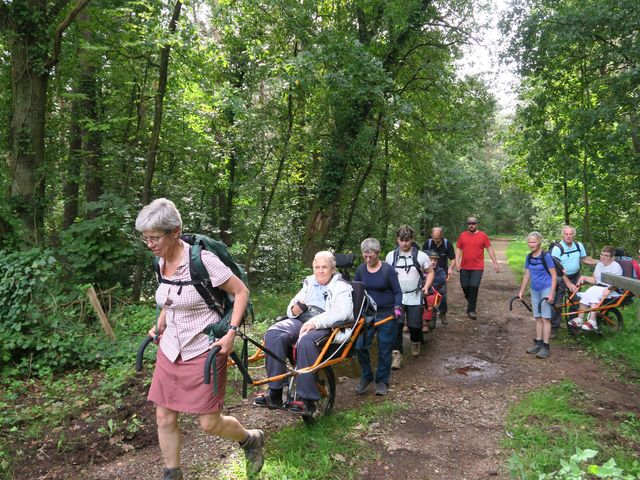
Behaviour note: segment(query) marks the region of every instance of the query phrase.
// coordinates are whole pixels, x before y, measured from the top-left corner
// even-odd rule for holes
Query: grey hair
[[[320,251],[315,254],[313,262],[313,265],[315,265],[317,259],[321,258],[325,258],[328,260],[331,267],[332,271],[335,271],[336,267],[336,259],[333,253],[329,251]]]
[[[570,229],[575,237],[576,233],[576,229],[573,227],[569,225],[564,225],[566,226],[563,226],[560,233],[563,234],[565,229]]]
[[[136,219],[135,226],[136,230],[141,232],[149,230],[155,230],[169,232],[173,230],[177,227],[181,229],[182,225],[181,215],[173,202],[165,198],[158,198],[147,205],[141,210]]]
[[[381,249],[381,246],[379,241],[375,238],[367,238],[361,242],[361,250],[363,253],[367,252],[371,252],[380,253]]]
[[[527,239],[531,238],[529,237],[533,237],[536,238],[541,244],[543,240],[543,236],[537,231],[532,231],[527,235]]]

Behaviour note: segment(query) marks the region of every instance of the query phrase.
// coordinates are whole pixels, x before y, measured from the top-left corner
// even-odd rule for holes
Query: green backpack
[[[218,322],[208,325],[204,331],[211,338],[220,338],[225,335],[229,328],[234,302],[233,298],[219,287],[212,287],[208,272],[202,261],[201,254],[202,250],[206,250],[216,255],[244,284],[248,285],[247,276],[244,270],[233,258],[224,242],[199,234],[184,234],[180,238],[190,245],[189,266],[191,281],[173,281],[163,278],[160,272],[159,257],[154,257],[154,268],[159,283],[183,286],[192,284],[210,309],[216,311],[222,319]],[[243,322],[246,317],[248,311],[253,311],[250,303],[243,317]]]

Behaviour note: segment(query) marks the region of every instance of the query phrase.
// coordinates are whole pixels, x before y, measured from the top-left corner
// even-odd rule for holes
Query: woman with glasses
[[[190,246],[180,238],[182,227],[181,217],[173,202],[161,197],[143,208],[136,219],[135,227],[142,235],[141,239],[159,260],[160,275],[173,283],[160,283],[155,294],[156,302],[161,310],[154,326],[147,332],[159,345],[156,362],[148,399],[156,404],[156,417],[159,444],[164,460],[163,480],[181,480],[183,476],[180,466],[180,454],[181,434],[177,416],[181,412],[198,415],[199,425],[206,433],[239,442],[245,453],[248,476],[252,476],[262,469],[264,437],[261,430],[246,430],[235,417],[221,415],[225,396],[227,356],[233,351],[235,334],[248,304],[249,292],[243,282],[211,252],[202,250],[202,261],[206,268],[213,286],[221,289],[235,297],[230,331],[210,346],[208,336],[202,332],[205,327],[220,320],[220,314],[209,308],[190,281],[189,260]],[[204,384],[203,371],[209,349],[218,344],[222,348],[216,358],[218,386],[216,395],[213,385]]]
[[[361,369],[361,376],[360,381],[356,389],[356,393],[361,395],[367,392],[371,384],[375,382],[375,395],[386,395],[388,391],[392,359],[392,353],[398,327],[397,319],[401,317],[402,293],[397,274],[394,268],[379,258],[381,247],[379,241],[374,238],[367,238],[361,244],[362,257],[364,261],[356,270],[354,280],[363,282],[368,293],[373,299],[377,306],[376,321],[394,315],[395,319],[377,327],[368,327],[364,334],[359,337],[356,343],[356,350]],[[377,334],[378,340],[378,358],[375,378],[372,370],[369,352],[373,338]]]
[[[585,283],[594,284],[583,293],[579,293],[580,299],[580,309],[583,310],[596,307],[612,290],[611,286],[601,281],[602,273],[607,273],[615,275],[622,275],[622,268],[615,260],[615,248],[611,246],[606,246],[602,248],[600,255],[600,260],[596,265],[593,276],[580,276],[576,285],[579,287]],[[578,316],[568,323],[576,328],[580,327],[584,330],[589,331],[597,331],[596,311],[591,311],[587,322],[583,321],[584,317],[584,313],[579,314]]]

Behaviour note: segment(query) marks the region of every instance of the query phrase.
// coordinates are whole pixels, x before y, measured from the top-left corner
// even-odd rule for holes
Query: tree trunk
[[[290,141],[293,129],[294,120],[292,91],[290,84],[287,97],[287,118],[288,120],[287,129],[283,142],[282,153],[279,160],[275,178],[273,182],[265,204],[263,205],[261,218],[258,227],[255,232],[253,239],[247,251],[245,266],[247,272],[250,271],[252,261],[258,246],[260,236],[266,225],[267,220],[271,207],[272,202],[283,173],[285,164],[288,157]],[[297,52],[297,43],[294,49],[294,57]]]
[[[364,171],[356,183],[355,190],[351,200],[345,224],[342,235],[338,243],[337,250],[342,251],[348,238],[351,234],[351,230],[353,219],[356,209],[358,200],[365,183],[369,176],[373,168],[375,156],[376,148],[378,141],[383,114],[379,112],[378,116],[375,135],[371,143],[368,163]]]
[[[23,37],[14,39],[11,44],[12,113],[10,123],[10,136],[11,150],[7,160],[11,178],[11,186],[10,195],[18,218],[27,231],[27,237],[38,243],[42,240],[41,236],[44,223],[44,179],[41,167],[44,161],[44,141],[46,106],[46,94],[49,75],[48,71],[36,67],[37,59],[31,58],[32,53],[43,41],[35,31],[32,35],[21,31]],[[44,28],[41,26],[33,26],[36,30]]]
[[[381,217],[380,221],[381,227],[380,239],[381,243],[384,242],[387,237],[390,220],[389,203],[388,196],[388,179],[390,171],[389,144],[388,132],[385,133],[384,154],[384,170],[380,180],[380,201]]]
[[[63,200],[64,204],[63,219],[63,228],[67,229],[73,224],[78,215],[79,208],[78,205],[79,179],[81,168],[81,154],[82,142],[81,129],[79,123],[80,109],[78,100],[72,100],[71,115],[69,131],[69,152],[63,188]]]
[[[63,33],[91,0],[80,0],[57,26],[52,39],[49,35],[53,23],[59,14],[67,5],[69,1],[48,2],[44,0],[16,0],[0,3],[0,31],[7,34],[7,44],[11,57],[12,106],[9,125],[10,150],[7,161],[11,179],[10,197],[17,216],[28,233],[28,238],[37,243],[41,241],[44,219],[45,173],[42,169],[44,161],[47,88],[50,71],[58,62]],[[54,49],[50,54],[51,43]]]
[[[167,83],[170,52],[170,45],[164,45],[160,51],[160,61],[158,87],[156,92],[154,116],[151,136],[149,144],[142,197],[142,204],[147,206],[151,201],[152,189],[152,185],[159,144],[163,112],[163,106]],[[141,291],[144,271],[144,267],[141,263],[137,263],[134,275],[132,290],[132,298],[135,302],[139,300]],[[169,25],[169,33],[175,32],[182,5],[181,1],[177,1],[175,5]]]
[[[143,205],[150,203],[152,194],[152,185],[159,144],[163,113],[164,98],[166,91],[168,75],[168,68],[171,46],[168,44],[162,47],[160,51],[160,60],[158,86],[156,91],[153,123],[152,128],[147,157],[147,162],[143,187],[142,200]],[[171,34],[175,33],[182,5],[181,1],[176,1],[168,29]]]
[[[100,162],[102,147],[101,136],[99,130],[92,127],[99,122],[97,107],[98,101],[98,90],[96,74],[97,70],[93,53],[83,49],[80,53],[79,64],[80,68],[79,83],[80,91],[83,99],[81,103],[81,119],[83,146],[82,144],[85,172],[85,197],[88,202],[97,202],[102,193],[102,182],[100,174]],[[91,31],[84,29],[83,34],[84,40],[90,44],[92,37]],[[87,212],[87,218],[95,218],[100,212],[96,209],[92,209]],[[89,19],[85,11],[81,16],[81,20],[86,23]]]

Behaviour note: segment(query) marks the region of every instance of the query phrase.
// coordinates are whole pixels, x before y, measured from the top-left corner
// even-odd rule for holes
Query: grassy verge
[[[354,410],[336,412],[329,417],[322,418],[317,424],[310,428],[300,424],[294,427],[287,427],[270,435],[266,451],[266,462],[259,478],[276,480],[289,479],[302,480],[325,479],[354,479],[359,478],[358,466],[372,461],[376,457],[375,449],[370,448],[365,437],[375,428],[374,422],[380,419],[389,418],[404,408],[401,404],[383,403],[367,403]],[[230,479],[245,479],[243,457],[240,455],[227,465],[226,471],[220,472],[220,477]]]
[[[637,459],[637,453],[640,446],[639,419],[635,414],[610,412],[610,415],[592,416],[588,410],[589,400],[572,382],[565,382],[531,393],[511,407],[506,423],[507,437],[503,442],[503,446],[513,451],[509,464],[511,475],[517,479],[578,478],[595,478],[585,475],[590,466],[580,463],[589,459],[581,453],[581,449],[589,449],[594,451],[592,463],[603,464],[609,460],[609,466],[619,469],[619,475],[597,478],[640,478],[640,464]],[[566,465],[574,476],[560,472]]]

